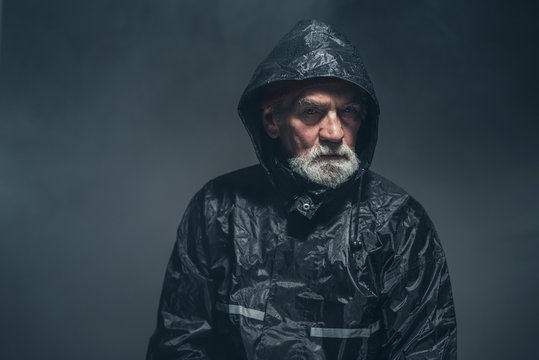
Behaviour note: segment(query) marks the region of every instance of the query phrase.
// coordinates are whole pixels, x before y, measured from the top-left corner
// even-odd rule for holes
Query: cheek
[[[298,155],[308,150],[315,145],[318,137],[318,130],[313,127],[306,126],[303,124],[290,124],[284,129],[283,138],[283,143],[291,155]]]
[[[318,140],[318,129],[310,127],[306,127],[303,129],[295,133],[295,142],[298,149],[301,152],[308,150],[316,144]]]
[[[296,156],[310,150],[316,144],[317,138],[317,134],[316,130],[308,128],[287,127],[281,134],[281,140],[282,144],[287,151],[290,156]]]
[[[350,126],[346,127],[346,125],[344,128],[345,142],[349,147],[354,148],[357,136],[360,127],[360,123]]]

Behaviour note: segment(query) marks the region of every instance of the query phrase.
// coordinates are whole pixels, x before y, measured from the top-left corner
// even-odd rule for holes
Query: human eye
[[[356,119],[359,115],[359,106],[357,105],[351,105],[344,107],[341,111],[341,116],[346,118],[349,119]]]
[[[356,108],[358,107],[352,106],[348,106],[343,109],[344,114],[345,113],[358,113],[359,111],[360,110]]]
[[[300,119],[306,124],[312,124],[316,123],[321,119],[322,115],[322,111],[316,107],[308,106],[310,107],[304,107],[300,109],[299,108],[296,116]]]

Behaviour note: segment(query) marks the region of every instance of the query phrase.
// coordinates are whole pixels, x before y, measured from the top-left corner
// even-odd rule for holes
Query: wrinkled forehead
[[[310,92],[315,91],[334,92],[348,92],[346,91],[362,93],[361,89],[357,86],[345,80],[329,77],[331,78],[315,78],[297,81],[281,81],[270,84],[262,88],[260,104],[263,110],[271,106],[284,100],[289,101]]]
[[[361,88],[349,83],[343,83],[341,84],[337,84],[325,85],[307,89],[299,93],[283,99],[283,104],[288,105],[297,105],[313,103],[317,103],[324,104],[330,102],[335,102],[339,104],[361,103],[362,93]]]

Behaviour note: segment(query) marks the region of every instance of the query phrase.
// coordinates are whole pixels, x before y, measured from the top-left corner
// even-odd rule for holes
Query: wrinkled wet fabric
[[[260,164],[224,175],[207,183],[191,200],[178,229],[177,238],[166,272],[158,313],[157,328],[150,341],[146,359],[280,359],[456,359],[456,322],[450,282],[443,250],[433,225],[421,205],[398,186],[369,170],[376,142],[379,108],[372,84],[356,51],[344,37],[325,24],[317,21],[301,21],[285,36],[256,70],[240,101],[239,114],[253,142]],[[368,110],[358,134],[356,150],[362,164],[356,175],[336,189],[324,188],[292,173],[277,155],[277,145],[264,135],[261,123],[260,97],[264,86],[279,81],[298,81],[315,77],[334,77],[358,85],[368,96]]]

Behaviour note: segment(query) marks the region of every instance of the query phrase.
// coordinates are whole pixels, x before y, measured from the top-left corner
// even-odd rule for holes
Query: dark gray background
[[[68,0],[5,0],[2,8],[0,79],[0,359],[141,359],[153,328],[161,283],[178,222],[188,200],[209,178],[256,162],[252,147],[236,113],[237,102],[256,65],[299,18],[317,18],[334,24],[358,45],[378,91],[382,111],[380,139],[372,168],[409,190],[427,208],[437,227],[447,254],[457,309],[460,359],[539,359],[537,336],[539,332],[539,202],[539,172],[537,159],[538,7],[529,2],[460,0],[380,1],[236,0],[232,1]]]

